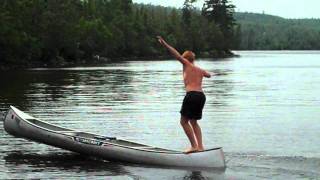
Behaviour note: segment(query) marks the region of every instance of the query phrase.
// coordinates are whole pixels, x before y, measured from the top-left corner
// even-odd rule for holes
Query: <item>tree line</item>
[[[14,0],[1,0],[0,5],[0,64],[13,64],[28,65],[32,64],[36,66],[44,64],[51,65],[64,65],[72,63],[93,61],[102,57],[109,59],[132,58],[153,58],[162,56],[168,53],[160,47],[155,37],[161,35],[180,51],[190,49],[201,55],[214,56],[231,54],[230,49],[233,42],[233,29],[234,21],[233,17],[234,7],[226,0],[205,0],[204,8],[200,11],[193,6],[194,0],[186,0],[181,9],[139,4],[133,4],[131,0]]]
[[[180,9],[167,7],[139,4],[135,4],[130,0],[5,0],[1,0],[0,5],[0,66],[10,66],[15,65],[30,66],[54,66],[71,65],[76,63],[91,62],[111,59],[116,60],[125,58],[130,59],[144,58],[151,59],[160,58],[168,55],[166,50],[160,47],[155,37],[160,35],[181,52],[188,49],[193,50],[198,56],[207,57],[228,56],[232,55],[231,49],[249,50],[320,49],[320,19],[304,19],[300,20],[286,19],[274,16],[250,13],[234,13],[235,6],[229,0],[205,0],[202,9],[194,8],[193,3],[197,0],[185,0]]]
[[[240,30],[237,35],[239,44],[236,49],[247,50],[320,50],[320,19],[287,19],[275,16],[261,14],[251,13],[235,13],[235,18],[240,27],[241,26]]]

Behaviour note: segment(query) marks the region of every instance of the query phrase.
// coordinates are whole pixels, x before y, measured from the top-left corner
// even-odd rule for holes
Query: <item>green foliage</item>
[[[91,62],[96,57],[117,58],[156,57],[166,55],[166,50],[160,46],[155,37],[161,35],[180,51],[190,49],[199,54],[216,54],[217,50],[224,51],[228,50],[230,43],[222,43],[233,41],[231,24],[224,24],[224,21],[213,21],[207,16],[203,16],[200,11],[194,8],[193,4],[196,0],[186,0],[181,9],[169,8],[158,6],[135,4],[130,0],[13,0],[1,0],[0,5],[0,64],[43,65],[65,65],[79,61]],[[215,15],[229,21],[233,12],[228,9],[230,4],[226,5],[228,13]],[[222,4],[228,1],[223,0]]]
[[[183,22],[186,27],[190,26],[191,23],[192,11],[195,9],[194,6],[191,4],[195,2],[195,0],[185,0],[184,4],[183,5],[182,12],[182,16]]]
[[[234,32],[233,31],[235,25],[235,21],[233,15],[235,6],[231,4],[228,0],[205,0],[205,2],[202,9],[202,15],[207,18],[209,22],[213,22],[217,24],[221,30],[222,33],[225,38],[222,40],[225,40],[220,43],[219,49],[222,50],[228,51],[232,45]]]
[[[237,21],[241,26],[241,30],[237,30],[236,37],[242,37],[238,38],[239,46],[233,49],[254,50],[320,50],[320,19],[285,19],[280,17],[268,15],[251,13],[236,13],[235,17]]]

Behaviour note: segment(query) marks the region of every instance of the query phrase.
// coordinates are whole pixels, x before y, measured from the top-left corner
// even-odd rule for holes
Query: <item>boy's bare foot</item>
[[[204,151],[204,147],[198,147],[198,149],[196,150],[200,151]]]
[[[196,148],[192,147],[187,149],[183,152],[186,154],[197,152],[199,150]]]

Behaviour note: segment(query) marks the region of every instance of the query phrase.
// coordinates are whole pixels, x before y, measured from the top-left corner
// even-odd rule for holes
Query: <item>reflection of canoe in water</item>
[[[24,138],[43,143],[68,150],[92,156],[101,157],[108,160],[121,161],[154,165],[170,166],[191,167],[216,168],[225,168],[225,160],[222,148],[215,148],[196,153],[186,154],[179,151],[172,150],[154,147],[119,139],[88,133],[78,131],[64,128],[41,121],[23,112],[12,106],[11,105],[5,117],[4,124],[5,130],[10,134],[15,136]]]

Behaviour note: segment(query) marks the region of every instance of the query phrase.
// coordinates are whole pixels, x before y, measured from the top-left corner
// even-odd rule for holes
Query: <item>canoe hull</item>
[[[13,136],[20,137],[45,144],[80,153],[103,158],[108,160],[119,161],[123,161],[133,163],[146,164],[164,166],[194,167],[203,168],[225,168],[225,160],[222,148],[215,148],[215,149],[202,152],[187,154],[176,152],[157,151],[145,149],[141,149],[138,147],[132,147],[119,144],[119,140],[113,142],[113,140],[107,141],[101,141],[81,136],[81,131],[80,133],[76,131],[67,129],[61,129],[67,131],[55,131],[51,129],[47,129],[32,123],[32,119],[34,118],[11,106],[5,117],[4,123],[4,127],[7,132]]]

